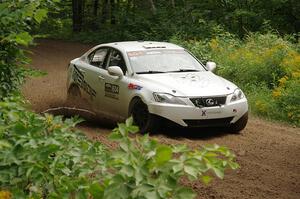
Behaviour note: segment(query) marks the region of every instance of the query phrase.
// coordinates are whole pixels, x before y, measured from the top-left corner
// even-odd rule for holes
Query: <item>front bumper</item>
[[[234,123],[240,119],[248,110],[248,106],[247,99],[243,97],[243,99],[223,105],[219,106],[198,108],[193,105],[184,105],[161,103],[155,102],[148,104],[148,108],[150,113],[166,118],[182,126],[188,126],[192,127],[199,126],[226,126]]]

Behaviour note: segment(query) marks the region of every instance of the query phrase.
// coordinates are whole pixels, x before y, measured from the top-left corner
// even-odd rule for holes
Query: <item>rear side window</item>
[[[98,49],[93,52],[88,56],[89,62],[91,65],[101,68],[103,68],[104,64],[105,58],[108,52],[108,49],[106,48],[100,48],[102,49]]]

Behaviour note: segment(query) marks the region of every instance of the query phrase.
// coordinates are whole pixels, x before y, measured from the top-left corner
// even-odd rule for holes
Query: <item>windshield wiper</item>
[[[194,69],[178,69],[180,70],[170,71],[167,72],[197,72],[200,70]]]
[[[149,74],[162,73],[166,73],[163,71],[155,71],[152,70],[148,71],[136,72],[136,74]]]

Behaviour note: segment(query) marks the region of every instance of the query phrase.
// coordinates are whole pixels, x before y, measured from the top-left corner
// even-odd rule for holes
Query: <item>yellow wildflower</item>
[[[273,89],[272,96],[275,98],[281,96],[281,91],[279,89],[275,89],[274,91]]]
[[[11,199],[12,198],[12,194],[8,191],[1,190],[0,193],[0,199]]]
[[[62,127],[60,124],[55,124],[54,126],[53,124],[53,129],[58,129]]]
[[[289,52],[288,54],[283,60],[281,64],[284,69],[289,72],[295,71],[299,71],[300,69],[300,54],[294,51]]]
[[[46,121],[48,125],[52,125],[51,124],[53,120],[53,116],[51,115],[46,115]]]
[[[295,78],[299,78],[300,76],[300,71],[295,71],[297,72],[292,72],[292,77]]]
[[[236,61],[237,55],[236,53],[232,53],[230,54],[229,55],[229,59],[234,61],[235,59]]]
[[[212,39],[209,44],[210,46],[213,50],[217,50],[218,46],[218,44],[217,39]]]
[[[286,83],[288,79],[288,75],[287,77],[286,75],[277,81],[279,81],[279,87],[283,87]]]
[[[254,54],[250,51],[246,51],[244,55],[245,58],[249,60],[250,60],[254,57],[256,57],[252,55]]]
[[[259,100],[258,101],[257,100],[255,104],[257,108],[260,112],[266,112],[267,110],[267,106],[263,101]]]

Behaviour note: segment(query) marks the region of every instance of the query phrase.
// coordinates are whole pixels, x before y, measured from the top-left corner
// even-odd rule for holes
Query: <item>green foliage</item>
[[[105,158],[104,148],[100,143],[88,141],[82,134],[73,128],[77,123],[82,121],[75,118],[62,121],[62,116],[54,117],[51,115],[40,116],[25,109],[24,104],[20,105],[18,100],[11,99],[0,102],[0,143],[1,148],[0,155],[0,188],[10,190],[15,198],[30,196],[34,198],[48,197],[55,198],[61,198],[73,194],[87,197],[88,190],[98,179],[96,173],[102,170],[103,162]]]
[[[30,0],[24,1],[19,0],[13,1],[5,0],[0,3],[0,49],[0,100],[7,96],[11,93],[17,90],[24,77],[23,69],[20,69],[26,64],[28,64],[28,59],[24,56],[23,49],[20,48],[20,46],[28,46],[32,41],[33,37],[29,33],[30,27],[38,24],[45,18],[47,14],[47,10],[45,8],[47,1],[28,1]]]
[[[72,33],[72,12],[71,14],[72,6],[72,1],[68,0],[60,1],[62,0],[54,0],[56,1],[51,1],[51,6],[47,6],[48,15],[47,20],[42,20],[40,26],[32,28],[32,32],[36,34],[42,34],[44,38],[45,37],[52,37],[64,39],[68,39]]]
[[[190,180],[194,180],[201,179],[204,183],[208,183],[212,179],[207,173],[215,174],[218,178],[224,178],[224,170],[227,168],[235,169],[239,166],[233,161],[234,155],[225,147],[221,147],[217,145],[207,146],[194,150],[190,149],[184,145],[169,146],[161,144],[154,140],[149,139],[148,135],[131,138],[128,133],[134,133],[138,131],[137,127],[132,126],[132,118],[129,118],[125,124],[120,124],[113,131],[110,137],[112,140],[118,142],[119,148],[111,153],[108,160],[109,167],[113,176],[109,177],[109,183],[105,186],[104,197],[110,195],[111,198],[138,198],[194,198],[195,194],[190,190],[180,184],[181,180],[185,175]]]
[[[224,169],[229,168],[235,169],[239,167],[234,161],[234,156],[227,148],[216,145],[206,146],[193,151],[184,145],[169,146],[161,144],[145,135],[131,138],[130,133],[136,133],[138,128],[132,125],[132,118],[128,119],[125,124],[120,124],[115,128],[110,136],[111,140],[117,142],[119,147],[115,149],[108,150],[99,143],[90,141],[73,127],[81,120],[75,119],[63,119],[59,116],[55,117],[47,114],[43,116],[30,112],[24,108],[24,104],[20,104],[19,100],[12,98],[0,102],[0,180],[1,189],[8,190],[17,198],[29,196],[33,198],[61,198],[75,196],[79,198],[87,198],[91,196],[97,198],[195,198],[195,193],[180,183],[184,175],[190,180],[200,179],[207,184],[211,179],[210,175],[214,174],[220,178],[224,178]]]

